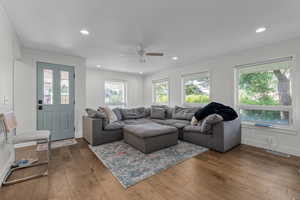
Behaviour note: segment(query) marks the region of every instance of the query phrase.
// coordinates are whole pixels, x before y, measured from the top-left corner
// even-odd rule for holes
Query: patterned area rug
[[[96,146],[94,147],[90,146],[91,149],[107,168],[109,168],[114,176],[118,179],[121,184],[126,188],[130,187],[143,180],[183,161],[187,159],[209,150],[203,147],[189,143],[181,141],[176,145],[150,154],[144,154],[122,141]]]
[[[76,139],[72,138],[74,139],[70,139],[55,141],[51,143],[51,149],[59,148],[60,147],[73,145],[77,144],[77,143]],[[37,147],[37,151],[44,151],[48,150],[48,144],[46,143],[42,143],[44,144],[38,144]]]

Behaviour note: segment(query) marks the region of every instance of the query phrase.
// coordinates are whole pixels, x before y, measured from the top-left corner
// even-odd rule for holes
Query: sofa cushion
[[[121,111],[123,120],[131,119],[135,119],[144,118],[145,116],[145,109],[144,107],[140,107],[138,108],[122,109],[119,110]]]
[[[155,119],[150,119],[153,121],[160,124],[172,126],[177,128],[181,128],[180,129],[185,127],[185,126],[189,125],[190,122],[186,120],[181,120],[169,119],[165,120]]]
[[[212,114],[208,116],[205,119],[200,122],[199,123],[200,128],[201,126],[201,131],[204,132],[211,130],[213,124],[219,123],[219,122],[223,121],[223,117],[220,115],[216,114]]]
[[[143,138],[147,138],[152,137],[169,134],[172,133],[177,132],[177,129],[174,127],[162,125],[155,123],[145,123],[147,124],[133,125],[128,125],[124,126],[124,130],[131,133],[138,137]]]
[[[184,107],[175,106],[174,110],[173,108],[173,113],[172,118],[175,119],[191,120],[195,113],[199,108],[199,107],[183,108]]]
[[[211,129],[204,131],[202,130],[201,126],[187,125],[189,126],[185,126],[183,130],[185,131],[183,132],[194,132],[204,134],[210,134],[212,133]]]
[[[151,123],[151,120],[144,118],[140,118],[142,119],[134,119],[124,120],[123,122],[128,125],[133,125],[140,124]]]
[[[101,111],[105,113],[110,124],[111,123],[117,121],[118,121],[118,119],[115,113],[107,106],[103,107],[99,107],[99,111]]]
[[[122,121],[116,121],[111,123],[110,123],[106,125],[105,125],[104,129],[107,130],[111,130],[122,129],[124,127],[125,123]]]
[[[122,119],[122,114],[120,108],[115,108],[111,111],[113,111],[117,117],[118,121],[121,121]]]
[[[151,108],[145,108],[145,118],[150,117],[151,113]]]
[[[155,107],[151,107],[151,113],[150,118],[155,119],[165,119],[166,117],[166,110],[165,108]]]
[[[95,110],[90,108],[87,108],[85,109],[88,115],[88,117],[95,118],[100,118],[105,119],[107,118],[105,113],[104,112]]]
[[[166,118],[168,119],[172,119],[173,110],[174,109],[166,105],[152,105],[151,108],[153,107],[158,108],[164,108],[166,111]]]

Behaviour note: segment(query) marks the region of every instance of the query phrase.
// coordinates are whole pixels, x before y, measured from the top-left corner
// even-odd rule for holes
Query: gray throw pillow
[[[122,114],[120,109],[119,108],[115,108],[111,111],[113,111],[117,117],[118,121],[121,121],[122,119]]]
[[[166,117],[166,109],[158,107],[151,107],[151,116],[149,116],[153,119],[165,119]]]
[[[194,115],[195,113],[199,108],[199,107],[183,108],[184,107],[175,106],[175,108],[173,110],[173,116],[172,114],[173,119],[189,120],[190,121]]]
[[[90,108],[87,108],[85,109],[88,115],[88,117],[95,118],[99,118],[106,119],[107,117],[105,113],[104,112],[95,110]]]
[[[211,130],[212,126],[213,125],[222,121],[223,121],[223,117],[220,115],[216,114],[212,114],[208,116],[200,122],[201,130],[201,132],[206,132]]]
[[[148,117],[150,117],[151,113],[151,108],[146,108],[145,111],[145,115],[146,119]]]
[[[126,120],[129,119],[135,119],[144,118],[145,116],[145,109],[144,107],[140,107],[138,108],[124,109],[120,109],[120,110],[122,114],[122,119]]]

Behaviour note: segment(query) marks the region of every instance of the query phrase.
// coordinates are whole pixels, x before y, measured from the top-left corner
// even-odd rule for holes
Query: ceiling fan
[[[136,54],[135,52],[134,56],[139,56],[139,62],[144,63],[146,62],[146,56],[163,56],[164,54],[165,53],[153,52],[147,52],[142,46],[141,44],[136,50]],[[126,54],[124,55],[123,53],[123,56],[132,56],[132,54]]]

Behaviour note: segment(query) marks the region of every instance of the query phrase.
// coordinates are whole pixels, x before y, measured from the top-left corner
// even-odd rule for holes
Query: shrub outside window
[[[183,95],[182,95],[184,105],[185,104],[205,104],[209,103],[210,99],[210,86],[209,73],[207,72],[203,72],[201,73],[186,75],[182,76],[182,86],[183,92],[182,90]]]

